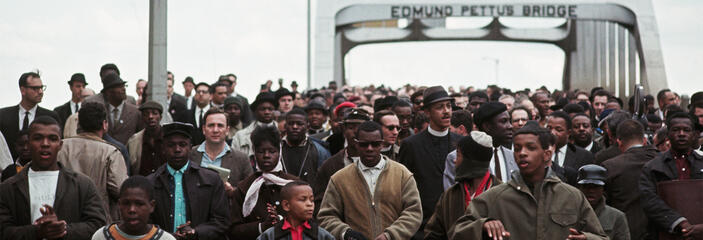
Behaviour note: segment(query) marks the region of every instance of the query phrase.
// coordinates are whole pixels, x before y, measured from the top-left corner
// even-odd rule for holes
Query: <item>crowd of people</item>
[[[212,83],[183,79],[183,95],[174,92],[175,74],[168,72],[166,106],[149,99],[147,81],[137,80],[135,97],[128,96],[117,65],[105,64],[98,71],[103,87],[97,94],[86,86],[85,74],[75,73],[68,81],[71,99],[52,111],[39,106],[46,86],[37,72],[26,72],[19,77],[20,103],[0,109],[0,168],[0,239],[342,239],[346,240],[445,239],[703,239],[703,224],[698,206],[670,199],[703,199],[696,181],[681,181],[703,179],[703,92],[697,92],[686,102],[676,93],[664,88],[654,96],[619,98],[600,87],[587,90],[550,90],[544,87],[514,91],[490,84],[486,89],[407,85],[397,89],[383,86],[338,86],[334,81],[318,89],[300,89],[294,80],[287,89],[281,79],[275,91],[271,80],[264,84],[253,102],[236,92],[237,75],[225,74]]]

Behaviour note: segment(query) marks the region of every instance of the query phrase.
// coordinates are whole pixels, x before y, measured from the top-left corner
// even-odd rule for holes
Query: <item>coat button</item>
[[[521,186],[517,186],[517,190],[521,190]]]

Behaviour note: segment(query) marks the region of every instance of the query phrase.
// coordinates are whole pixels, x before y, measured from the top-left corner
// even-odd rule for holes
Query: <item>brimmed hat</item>
[[[606,176],[607,170],[599,165],[591,164],[582,166],[578,171],[577,183],[581,185],[582,184],[593,184],[603,186],[605,185]]]
[[[423,108],[427,108],[432,104],[436,102],[445,101],[449,100],[454,102],[454,98],[450,97],[446,91],[442,86],[434,86],[424,90],[423,95]]]
[[[371,119],[369,114],[366,110],[359,108],[355,108],[350,111],[347,114],[344,118],[343,124],[344,123],[361,123],[372,120]]]
[[[120,76],[114,73],[110,73],[103,77],[101,81],[102,81],[103,87],[102,91],[112,88],[117,86],[124,85],[126,82],[121,79]]]
[[[313,100],[314,101],[310,101],[306,107],[304,109],[306,113],[311,110],[319,110],[323,112],[323,114],[327,115],[327,108],[321,102]]]
[[[192,139],[192,135],[193,127],[191,124],[187,123],[178,122],[174,122],[172,123],[166,124],[162,126],[163,136],[164,138],[175,134],[180,134],[184,136]]]
[[[477,109],[473,116],[473,120],[476,126],[481,126],[481,124],[488,121],[492,118],[508,110],[507,109],[506,105],[500,102],[487,102]]]
[[[270,92],[263,92],[259,94],[258,94],[254,102],[250,105],[250,110],[255,111],[259,104],[264,103],[262,102],[267,102],[271,103],[274,107],[276,110],[278,107],[278,103],[276,100],[275,94]]]
[[[87,86],[88,84],[85,79],[85,77],[83,73],[77,73],[73,74],[68,82],[69,86],[70,85],[74,82],[80,82]]]
[[[291,98],[295,99],[295,93],[289,91],[288,89],[284,88],[279,88],[275,93],[275,99],[277,102],[281,98],[285,96],[291,96]]]
[[[184,81],[181,83],[183,84],[187,82],[190,82],[191,84],[195,84],[193,78],[189,76],[187,77],[186,77]]]
[[[222,106],[226,107],[229,105],[234,104],[238,105],[240,109],[243,108],[243,103],[238,97],[230,96],[231,97],[227,97],[224,101],[224,105]]]
[[[148,100],[139,106],[139,110],[142,111],[148,109],[153,109],[157,110],[161,115],[163,112],[163,107],[157,102],[152,100]]]

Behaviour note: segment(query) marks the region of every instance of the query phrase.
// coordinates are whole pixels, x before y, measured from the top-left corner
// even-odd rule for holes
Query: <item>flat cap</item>
[[[157,110],[161,114],[163,113],[163,109],[162,105],[157,102],[152,100],[148,100],[139,106],[139,110],[142,111],[148,109],[153,109]]]
[[[192,135],[193,127],[191,124],[187,123],[178,122],[174,122],[172,123],[166,124],[162,126],[163,136],[164,138],[175,134],[180,134],[190,139],[192,139]]]

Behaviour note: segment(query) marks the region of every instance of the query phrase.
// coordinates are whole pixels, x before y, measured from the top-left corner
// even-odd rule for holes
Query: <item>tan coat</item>
[[[231,148],[239,151],[245,153],[249,157],[253,156],[254,154],[253,148],[250,137],[255,128],[259,125],[259,121],[254,121],[245,128],[237,132],[232,139]],[[273,126],[277,128],[279,127],[276,121],[273,121]]]
[[[89,133],[80,133],[75,137],[64,139],[62,148],[58,153],[57,159],[67,168],[79,173],[86,175],[92,180],[96,187],[98,194],[103,201],[103,206],[106,212],[108,222],[113,222],[119,218],[119,213],[117,203],[119,196],[119,190],[122,183],[128,177],[125,162],[123,157],[119,150],[113,145],[103,140],[95,134]]]
[[[141,130],[129,138],[127,145],[126,145],[129,153],[131,173],[135,174],[139,174],[141,154],[142,154],[142,149],[144,133],[145,130]]]

